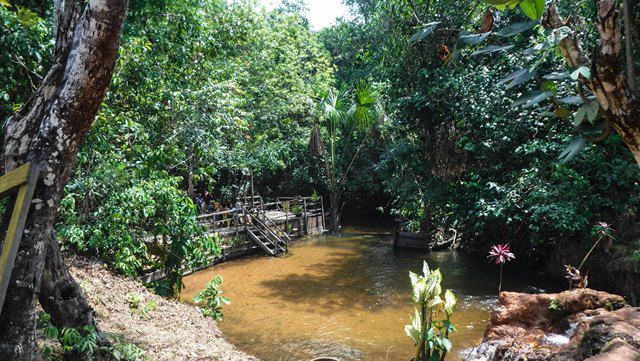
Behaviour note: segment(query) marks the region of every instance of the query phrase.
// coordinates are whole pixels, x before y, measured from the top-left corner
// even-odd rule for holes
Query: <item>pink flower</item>
[[[609,236],[609,235],[612,230],[611,226],[608,223],[604,222],[598,222],[598,223],[595,228],[596,232],[600,234],[602,236]]]
[[[498,265],[503,264],[513,259],[515,259],[515,255],[511,252],[509,244],[503,245],[504,244],[493,245],[490,251],[488,258],[494,261]]]

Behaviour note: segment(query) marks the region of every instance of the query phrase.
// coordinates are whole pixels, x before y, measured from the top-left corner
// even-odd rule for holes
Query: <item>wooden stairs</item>
[[[288,234],[280,229],[268,216],[262,206],[261,197],[259,201],[254,198],[250,202],[246,202],[247,207],[245,210],[245,229],[248,237],[269,255],[274,256],[288,252],[288,245],[291,240]]]

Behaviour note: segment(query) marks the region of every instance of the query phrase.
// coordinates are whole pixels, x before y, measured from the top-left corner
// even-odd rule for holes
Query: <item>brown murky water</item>
[[[413,353],[412,341],[404,334],[404,325],[409,322],[409,314],[413,312],[410,296],[409,270],[420,272],[422,260],[426,259],[432,268],[440,267],[444,276],[443,287],[452,289],[460,298],[459,308],[452,320],[458,331],[451,336],[454,346],[451,360],[460,359],[460,351],[478,343],[482,337],[491,309],[495,303],[498,277],[497,268],[481,259],[452,252],[394,251],[391,246],[391,234],[360,228],[348,228],[339,236],[310,237],[290,247],[290,253],[282,258],[256,256],[223,264],[186,277],[182,300],[189,301],[216,273],[224,276],[223,290],[233,303],[224,307],[224,320],[219,324],[226,338],[240,348],[265,360],[309,360],[321,356],[331,356],[344,360],[409,360]],[[544,281],[530,278],[518,280],[506,278],[504,288],[511,290],[525,290],[529,284]]]

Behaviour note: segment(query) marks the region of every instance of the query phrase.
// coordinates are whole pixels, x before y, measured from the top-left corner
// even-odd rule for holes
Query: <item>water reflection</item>
[[[306,360],[323,355],[338,357],[344,360],[410,360],[413,345],[402,329],[412,311],[408,270],[421,271],[423,258],[434,268],[440,267],[444,276],[443,287],[452,289],[460,298],[459,309],[452,320],[459,330],[452,337],[456,350],[475,345],[481,338],[491,309],[496,300],[497,268],[482,259],[453,252],[394,251],[391,246],[391,234],[352,227],[339,236],[309,238],[290,248],[290,254],[282,259],[258,256],[231,262],[186,277],[182,298],[189,301],[216,273],[225,276],[223,288],[233,303],[225,308],[225,319],[220,325],[225,337],[242,349],[266,360]],[[536,277],[506,277],[504,287],[510,290],[523,290],[528,286],[545,287],[544,280]]]

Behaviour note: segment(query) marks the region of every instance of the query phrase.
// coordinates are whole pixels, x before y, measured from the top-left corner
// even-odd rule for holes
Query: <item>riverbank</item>
[[[626,306],[623,297],[590,289],[576,289],[555,294],[530,294],[511,292],[501,292],[499,299],[499,304],[493,311],[482,342],[479,346],[471,350],[465,358],[469,361],[564,360],[615,361],[636,361],[640,359],[640,308]]]
[[[146,355],[149,360],[222,360],[229,361],[258,359],[239,350],[224,339],[216,323],[211,319],[203,317],[197,307],[161,297],[151,292],[136,280],[115,274],[99,261],[78,256],[69,256],[66,260],[72,274],[81,286],[93,307],[102,330],[120,336],[127,342],[132,343],[146,351]],[[131,298],[139,298],[142,309],[146,305],[156,305],[146,312],[142,312],[132,307]]]

